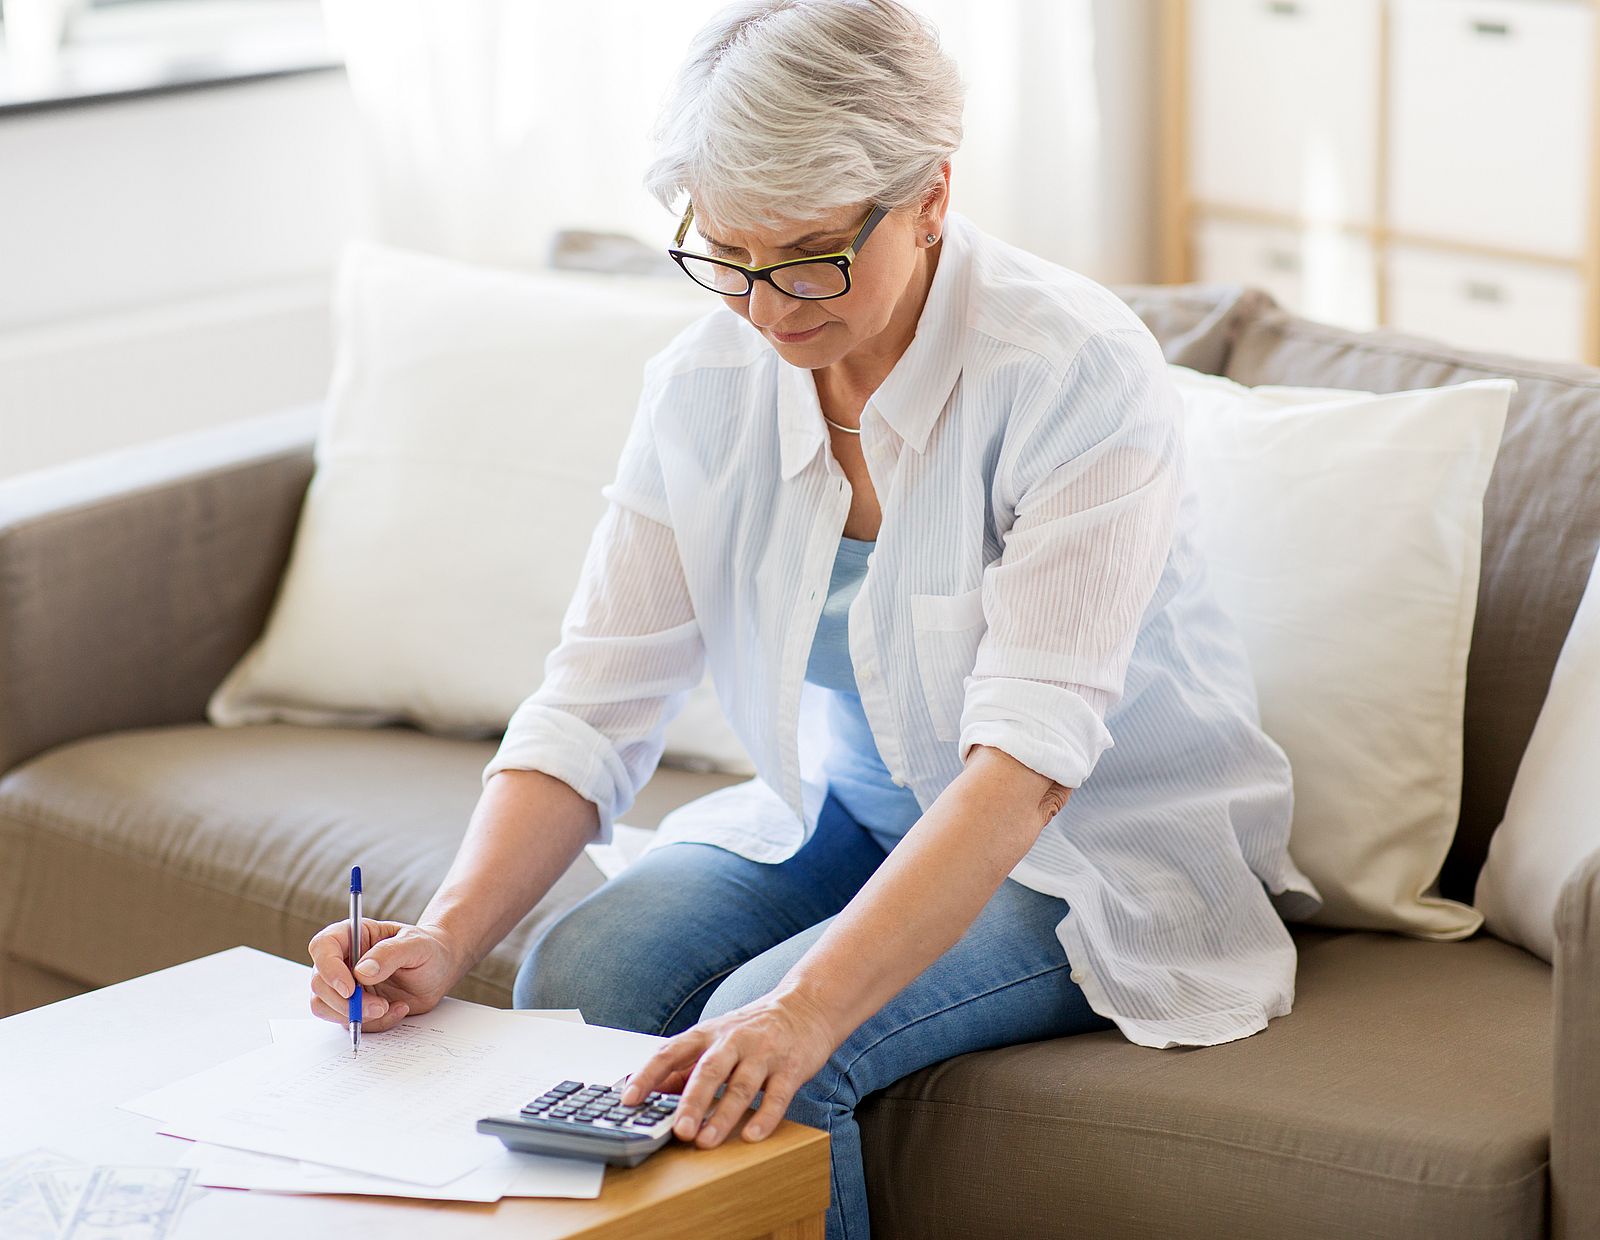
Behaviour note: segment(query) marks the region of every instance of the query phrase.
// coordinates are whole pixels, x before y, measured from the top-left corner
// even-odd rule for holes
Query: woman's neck
[[[936,245],[918,251],[917,265],[883,332],[858,346],[836,362],[813,371],[820,399],[824,407],[859,410],[892,370],[914,338],[943,247],[942,239]]]

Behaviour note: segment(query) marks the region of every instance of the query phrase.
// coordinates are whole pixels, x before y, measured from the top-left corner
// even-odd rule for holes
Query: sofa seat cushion
[[[1511,1240],[1544,1235],[1552,1098],[1552,970],[1529,953],[1484,935],[1456,943],[1428,942],[1385,933],[1343,933],[1292,927],[1300,952],[1295,1009],[1255,1036],[1212,1047],[1151,1051],[1108,1031],[963,1055],[914,1074],[865,1099],[859,1109],[875,1236],[928,1240],[971,1235],[971,1220],[984,1219],[986,1237],[1229,1240],[1371,1236]]]
[[[368,916],[413,921],[445,874],[481,791],[481,773],[497,742],[438,738],[408,726],[356,729],[269,724],[224,728],[197,724],[110,733],[50,749],[0,778],[0,925],[5,955],[88,986],[108,984],[241,943],[304,963],[309,935],[346,913],[349,867],[363,865]],[[593,862],[583,854],[544,899],[455,991],[460,997],[507,1007],[517,966],[536,931],[604,881]],[[652,827],[669,808],[742,777],[662,768],[623,820]]]

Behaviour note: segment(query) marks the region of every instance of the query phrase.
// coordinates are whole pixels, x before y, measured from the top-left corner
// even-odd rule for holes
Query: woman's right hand
[[[465,971],[452,944],[439,930],[395,922],[362,919],[362,952],[355,974],[364,988],[362,1032],[380,1033],[399,1023],[406,1015],[424,1013],[434,1008]],[[342,1025],[348,1022],[348,1000],[355,984],[349,966],[350,923],[347,919],[329,925],[310,939],[309,951],[314,967],[311,983],[311,1010],[314,1016]]]

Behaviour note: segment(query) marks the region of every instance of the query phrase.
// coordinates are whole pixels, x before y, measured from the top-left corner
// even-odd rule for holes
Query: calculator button
[[[570,1080],[566,1080],[551,1088],[550,1093],[566,1094],[582,1089],[582,1082]]]
[[[643,1115],[634,1117],[631,1123],[636,1126],[645,1127],[653,1126],[659,1121],[657,1118],[646,1115]]]

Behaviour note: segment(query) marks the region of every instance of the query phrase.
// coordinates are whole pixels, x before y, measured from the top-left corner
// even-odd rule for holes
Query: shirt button
[[[1070,978],[1073,982],[1081,984],[1084,979],[1083,973],[1079,970],[1074,969],[1069,974]]]

